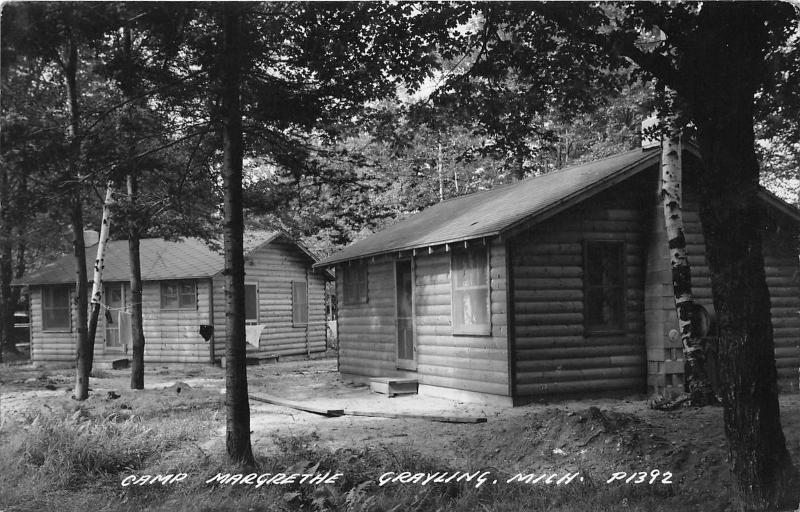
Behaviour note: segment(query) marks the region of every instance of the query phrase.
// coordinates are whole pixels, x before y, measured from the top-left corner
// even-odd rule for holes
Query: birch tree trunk
[[[240,8],[235,2],[222,5],[221,93],[222,97],[224,216],[225,290],[227,306],[226,319],[227,342],[226,347],[226,406],[227,412],[226,435],[226,446],[229,459],[232,463],[247,467],[255,464],[250,441],[250,418],[246,366],[243,233],[242,177],[243,141],[240,101],[241,65],[240,59],[243,52],[240,44],[241,24]]]
[[[444,183],[443,179],[442,156],[442,146],[440,141],[438,144],[438,151],[437,166],[438,170],[439,190],[439,200],[440,202],[444,200]]]
[[[661,195],[667,235],[675,303],[685,363],[684,372],[685,386],[690,395],[692,405],[703,406],[717,402],[706,369],[704,348],[695,328],[694,306],[691,283],[691,271],[688,261],[682,214],[682,178],[681,145],[678,139],[665,138],[662,142],[662,155],[661,159],[662,173]]]
[[[95,339],[102,299],[103,292],[102,273],[103,275],[105,250],[108,242],[110,227],[110,207],[113,200],[113,185],[109,181],[107,188],[102,210],[101,226],[93,274],[93,283],[91,295],[91,312],[89,317],[88,334],[89,359],[88,364],[90,374],[92,370]]]

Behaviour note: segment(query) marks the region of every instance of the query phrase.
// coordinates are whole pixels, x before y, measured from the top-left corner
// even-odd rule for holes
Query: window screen
[[[306,325],[308,321],[308,304],[307,283],[304,281],[292,281],[292,303],[293,325]]]
[[[256,284],[245,284],[245,315],[246,323],[253,324],[257,324],[259,320],[259,310],[258,287]]]
[[[42,300],[43,328],[52,330],[61,329],[71,329],[71,318],[70,297],[69,288],[64,286],[52,287],[42,288]]]

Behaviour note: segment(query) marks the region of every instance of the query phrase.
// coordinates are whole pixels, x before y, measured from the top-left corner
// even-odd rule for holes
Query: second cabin
[[[660,199],[660,149],[637,149],[609,158],[442,202],[346,248],[317,265],[335,268],[338,300],[339,370],[353,379],[388,378],[417,380],[420,393],[466,400],[488,400],[495,403],[520,403],[548,395],[604,393],[663,393],[682,390],[683,361],[680,341],[669,337],[677,325],[663,214]],[[759,193],[765,207],[764,246],[766,276],[771,296],[777,369],[781,388],[797,390],[800,361],[800,275],[797,239],[800,211],[764,190]],[[695,300],[713,314],[710,279],[696,196],[691,193],[697,158],[684,151],[684,218]]]
[[[217,362],[224,356],[227,337],[224,256],[199,239],[187,238],[180,241],[144,239],[139,243],[143,286],[143,324],[146,341],[144,356],[146,363],[202,363]],[[312,268],[315,258],[307,249],[281,232],[245,233],[245,307],[247,359],[275,359],[285,356],[308,356],[326,351],[325,284],[330,275]],[[72,255],[66,255],[15,282],[29,287],[30,303],[32,362],[39,364],[75,362],[77,336],[77,314],[75,302],[75,264]],[[131,307],[129,251],[126,239],[108,242],[104,260],[102,308],[95,343],[94,359],[99,367],[122,363],[131,357]],[[89,248],[85,264],[92,269],[97,251]]]

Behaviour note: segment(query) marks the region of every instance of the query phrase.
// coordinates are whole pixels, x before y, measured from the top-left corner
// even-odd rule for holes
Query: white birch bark
[[[102,293],[102,273],[104,265],[105,250],[109,236],[110,220],[110,207],[113,200],[113,186],[109,181],[107,188],[102,214],[100,234],[98,244],[97,253],[94,266],[93,279],[93,284],[90,303],[90,312],[88,322],[88,338],[87,343],[90,356],[88,360],[88,370],[90,374],[93,366],[93,359],[95,340],[101,305]]]
[[[103,205],[101,225],[97,253],[94,266],[93,281],[93,286],[91,296],[91,302],[92,306],[101,304],[102,294],[102,276],[104,265],[105,252],[109,236],[110,226],[110,207],[113,201],[113,187],[110,182],[107,186],[106,194]]]
[[[678,139],[665,138],[662,142],[661,175],[661,195],[667,236],[674,295],[685,364],[684,379],[694,405],[705,405],[716,401],[705,368],[705,355],[701,341],[693,330],[694,316],[694,304],[691,285],[691,272],[688,260],[682,213],[682,177],[681,144]]]

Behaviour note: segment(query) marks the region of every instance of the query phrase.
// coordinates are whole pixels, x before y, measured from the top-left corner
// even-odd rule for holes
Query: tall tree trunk
[[[130,270],[131,302],[132,356],[131,389],[144,389],[144,360],[145,338],[143,328],[142,299],[142,284],[140,254],[140,237],[139,228],[134,217],[128,217],[128,239]],[[137,181],[135,176],[128,174],[127,183],[128,198],[130,211],[135,211],[137,195]]]
[[[103,289],[102,276],[104,265],[105,250],[108,242],[110,227],[110,209],[113,198],[113,186],[110,181],[107,186],[106,194],[103,205],[101,219],[101,226],[96,256],[93,273],[93,283],[91,295],[91,310],[89,318],[88,333],[88,343],[89,351],[92,356],[89,362],[89,372],[91,373],[93,365],[93,357],[96,333],[102,301]]]
[[[780,419],[773,333],[770,311],[770,297],[766,282],[762,249],[762,204],[757,198],[759,173],[754,151],[752,95],[721,95],[707,108],[716,109],[716,122],[709,121],[698,123],[699,140],[705,168],[702,174],[700,211],[711,274],[713,296],[720,336],[719,353],[725,425],[732,467],[746,510],[771,510],[784,506],[798,507],[800,483],[786,447]]]
[[[225,290],[227,306],[226,323],[227,340],[226,351],[226,404],[227,414],[226,447],[229,460],[237,465],[254,466],[254,461],[250,440],[250,417],[246,367],[243,232],[242,177],[243,144],[242,117],[239,100],[241,77],[241,59],[242,49],[240,43],[241,26],[240,7],[234,3],[228,3],[222,6],[222,32],[223,40],[220,65],[221,69],[221,93],[222,99],[224,214]]]
[[[76,328],[77,340],[76,369],[76,380],[74,396],[77,400],[84,400],[88,398],[88,387],[91,363],[87,329],[88,315],[88,275],[85,263],[85,247],[81,199],[78,193],[72,200],[70,217],[73,237],[73,250],[76,266],[76,287],[75,304],[77,312],[77,324]]]
[[[70,219],[73,237],[73,251],[76,268],[76,287],[75,302],[77,313],[77,341],[75,399],[82,400],[88,399],[88,387],[92,356],[87,336],[88,312],[88,276],[85,261],[84,225],[82,207],[82,186],[79,168],[80,149],[79,126],[80,115],[79,111],[77,81],[78,50],[74,35],[68,38],[63,70],[67,94],[69,118],[68,133],[70,148],[68,159],[69,179],[75,184],[70,187]]]
[[[764,204],[759,200],[759,171],[755,153],[754,118],[754,96],[764,75],[765,51],[770,36],[765,19],[772,7],[756,2],[744,2],[734,5],[705,5],[699,16],[702,38],[685,60],[687,81],[683,93],[689,98],[703,160],[703,169],[700,175],[701,206],[700,210],[719,332],[718,356],[725,427],[732,467],[743,506],[747,510],[773,510],[784,507],[797,508],[800,497],[800,482],[787,450],[781,425],[769,290],[766,281],[762,248]]]
[[[144,389],[144,352],[146,342],[143,327],[142,284],[140,250],[140,239],[142,231],[141,219],[137,211],[138,189],[138,181],[135,172],[134,156],[136,152],[136,143],[132,136],[128,143],[128,157],[126,181],[128,203],[127,208],[127,229],[130,272],[131,303],[130,307],[131,321],[131,332],[132,356],[130,389]],[[130,99],[135,97],[137,92],[133,51],[132,44],[132,28],[126,24],[122,29],[122,51],[124,58],[125,71],[122,82],[123,94]],[[134,106],[131,104],[126,107],[126,114],[131,116]],[[126,7],[122,6],[123,13],[129,18]]]
[[[27,242],[26,238],[27,224],[27,218],[23,215],[22,219],[17,219],[15,229],[15,238],[16,249],[15,251],[14,278],[19,279],[23,277],[26,269],[26,256]],[[23,172],[19,179],[19,189],[15,190],[15,196],[23,201],[26,206],[29,199],[28,194],[27,175]],[[19,304],[21,296],[21,287],[12,287],[12,300],[15,305]],[[14,346],[12,351],[16,351],[16,346]]]
[[[704,349],[695,328],[694,309],[691,282],[691,272],[687,255],[682,212],[682,179],[681,144],[677,139],[665,138],[662,143],[661,172],[662,179],[661,196],[665,219],[676,309],[685,363],[684,379],[691,398],[691,403],[696,406],[706,406],[716,402],[706,369]]]
[[[15,305],[12,301],[13,255],[13,227],[11,223],[10,190],[9,168],[4,164],[0,170],[0,362],[2,362],[2,352],[14,346],[13,318]]]

